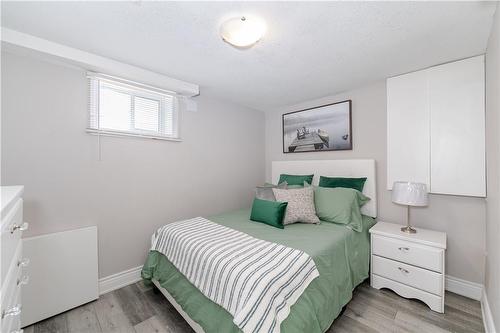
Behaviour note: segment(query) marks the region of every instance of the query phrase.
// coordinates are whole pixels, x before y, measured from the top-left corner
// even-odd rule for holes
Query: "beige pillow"
[[[314,200],[314,189],[311,185],[307,187],[294,189],[284,189],[272,188],[276,201],[281,202],[288,202],[288,203],[283,224],[285,225],[297,222],[319,224],[320,221],[316,214]]]

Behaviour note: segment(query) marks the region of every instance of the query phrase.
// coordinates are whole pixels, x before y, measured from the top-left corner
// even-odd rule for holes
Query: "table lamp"
[[[410,226],[410,206],[427,206],[428,202],[428,195],[426,185],[427,184],[419,183],[398,181],[394,182],[392,192],[392,200],[394,203],[407,206],[407,226],[401,228],[402,233],[403,232],[412,234],[418,231]]]

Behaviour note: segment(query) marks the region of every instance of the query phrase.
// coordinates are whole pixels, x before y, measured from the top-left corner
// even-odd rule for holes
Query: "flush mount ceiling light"
[[[260,19],[253,17],[244,16],[230,19],[226,21],[221,25],[220,34],[224,41],[225,41],[236,47],[243,48],[250,47],[261,39],[265,32],[266,28],[265,23]]]

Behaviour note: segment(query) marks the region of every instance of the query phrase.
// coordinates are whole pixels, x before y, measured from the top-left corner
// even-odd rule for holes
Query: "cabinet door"
[[[484,56],[476,57],[439,66],[429,69],[429,100],[431,120],[431,192],[433,193],[484,197],[486,193],[485,176],[485,109]]]
[[[429,123],[430,119],[428,103],[427,71],[424,70],[387,79],[387,186],[390,191],[394,181],[408,181],[426,183],[429,189],[430,175],[430,130]]]

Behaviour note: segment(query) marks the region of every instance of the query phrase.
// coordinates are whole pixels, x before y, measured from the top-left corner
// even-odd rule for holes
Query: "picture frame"
[[[314,107],[286,113],[282,115],[282,131],[283,153],[315,152],[326,151],[333,151],[352,150],[352,100],[346,100],[338,102],[322,105]]]

